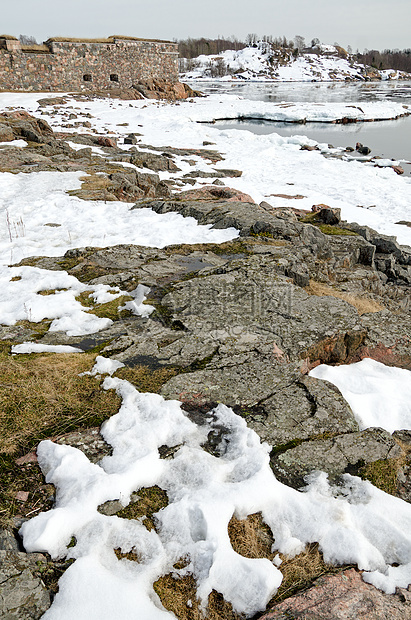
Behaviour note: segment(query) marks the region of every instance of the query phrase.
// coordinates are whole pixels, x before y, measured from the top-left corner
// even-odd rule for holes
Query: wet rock
[[[312,151],[319,150],[319,149],[318,145],[302,145],[300,149],[301,150]]]
[[[192,97],[201,96],[201,93],[194,91],[189,85],[180,82],[174,83],[159,79],[149,79],[147,80],[139,80],[139,82],[133,85],[132,89],[143,96],[140,98],[157,99],[165,99],[170,101],[186,99]],[[111,90],[110,90],[110,97],[112,92]]]
[[[6,124],[11,130],[15,138],[23,138],[30,142],[41,143],[46,142],[53,138],[53,131],[46,121],[34,117],[22,110],[18,110],[14,111],[1,113],[1,121],[4,127]]]
[[[124,138],[124,144],[135,145],[138,143],[138,139],[136,135],[137,134],[132,133],[130,134]]]
[[[22,551],[21,546],[18,541],[13,531],[9,529],[0,529],[0,550],[4,551],[13,552],[17,552]]]
[[[360,153],[362,155],[368,155],[371,151],[372,150],[368,147],[358,142],[357,142],[355,147],[356,151]]]
[[[389,366],[395,366],[411,370],[411,354],[410,350],[411,334],[411,326],[408,313],[401,315],[400,313],[394,314],[386,310],[378,313],[372,313],[364,315],[361,320],[363,326],[367,334],[363,344],[350,359],[350,363],[368,357],[385,364]]]
[[[310,245],[314,252],[320,248],[325,249],[329,243],[327,237],[316,227],[288,221],[277,217],[255,203],[244,202],[235,200],[182,200],[187,191],[179,195],[179,200],[141,202],[136,204],[133,208],[144,208],[148,207],[159,213],[178,212],[185,217],[193,217],[202,224],[211,224],[216,228],[236,227],[240,232],[241,236],[262,235],[289,240],[299,237],[304,245]],[[214,190],[220,191],[220,188],[213,187]],[[221,188],[224,193],[227,188]]]
[[[318,218],[326,224],[330,225],[335,226],[339,225],[341,221],[341,209],[335,208],[326,207],[322,207],[319,211],[317,211]]]
[[[183,175],[183,179],[187,179],[194,178],[192,179],[203,178],[216,178],[218,179],[230,177],[236,177],[241,176],[242,173],[240,171],[232,170],[220,170],[214,169],[214,172],[194,171],[187,173]]]
[[[0,550],[0,586],[1,590],[0,605],[0,617],[6,620],[24,620],[39,619],[50,606],[51,602],[49,593],[41,580],[37,575],[40,567],[46,564],[46,558],[40,554],[26,554]]]
[[[395,596],[383,593],[371,585],[364,582],[360,573],[352,568],[339,574],[322,576],[314,582],[313,586],[304,592],[288,598],[263,615],[259,620],[285,620],[289,618],[300,618],[306,620],[356,620],[360,619],[369,620],[378,620],[384,618],[390,618],[394,620],[403,620],[411,616],[411,594],[409,590],[403,589],[397,589]]]
[[[170,191],[166,184],[159,179],[158,175],[141,173],[134,170],[124,172],[118,172],[110,174],[108,178],[110,182],[106,191],[115,196],[117,200],[121,200],[129,202],[134,200],[143,198],[166,197],[170,196]]]

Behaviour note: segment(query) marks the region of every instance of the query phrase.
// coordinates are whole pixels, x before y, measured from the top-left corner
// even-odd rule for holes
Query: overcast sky
[[[338,43],[344,47],[350,45],[354,49],[411,48],[411,0],[206,0],[105,0],[36,0],[3,0],[1,14],[3,33],[17,36],[21,34],[32,35],[40,42],[51,36],[94,37],[104,37],[114,34],[167,39],[183,39],[189,37],[199,37],[236,36],[242,39],[249,33],[291,37],[302,35],[309,41],[316,36],[324,43]]]

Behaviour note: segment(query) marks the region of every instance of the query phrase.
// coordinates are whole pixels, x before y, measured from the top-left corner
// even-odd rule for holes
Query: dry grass
[[[279,553],[281,560],[280,570],[283,575],[283,580],[279,589],[269,603],[268,608],[279,602],[285,598],[311,585],[313,581],[323,574],[339,572],[347,567],[336,567],[325,564],[317,544],[309,544],[303,552],[292,558],[288,558]],[[271,551],[274,541],[270,528],[263,522],[261,513],[248,515],[247,519],[239,520],[233,516],[229,524],[228,530],[232,547],[237,553],[250,558],[267,558],[272,560],[276,553]]]
[[[0,424],[1,428],[0,443],[0,454],[13,454],[46,436],[55,435],[88,426],[95,426],[117,411],[120,403],[119,398],[112,392],[106,392],[99,389],[95,379],[87,376],[79,377],[78,374],[90,369],[94,362],[96,355],[78,354],[39,354],[12,356],[7,355],[2,344],[3,352],[0,358]]]
[[[50,53],[50,49],[47,45],[43,44],[31,44],[29,45],[21,45],[21,48],[23,52],[40,53]]]
[[[121,40],[134,41],[144,41],[151,42],[168,43],[172,43],[166,40],[150,39],[140,38],[128,36],[112,35],[107,38],[81,38],[59,37],[53,37],[46,40],[49,42],[58,42],[81,43],[101,43],[112,44],[115,39]],[[0,38],[14,39],[14,37],[10,37],[6,35]]]
[[[94,300],[90,295],[91,291],[85,291],[76,297],[76,300],[80,302],[84,306],[90,308],[89,312],[100,318],[108,318],[114,321],[131,316],[132,312],[126,309],[122,309],[127,301],[132,301],[133,297],[127,295],[123,295],[111,301],[97,305]]]
[[[209,597],[207,609],[204,615],[196,596],[196,583],[192,575],[181,577],[171,574],[167,574],[156,581],[153,585],[154,589],[165,608],[173,613],[180,620],[221,620],[243,620],[243,616],[233,612],[231,604],[227,603],[220,594],[213,590]]]
[[[137,494],[139,498],[137,502],[132,502],[116,514],[119,518],[133,519],[139,519],[145,516],[143,523],[148,530],[155,528],[155,520],[152,515],[168,505],[168,497],[166,492],[155,484],[155,486],[146,488],[139,489]]]
[[[279,568],[283,576],[283,580],[276,594],[269,603],[268,608],[277,603],[294,594],[311,586],[314,580],[325,574],[337,573],[348,568],[347,566],[335,567],[324,562],[322,555],[318,548],[318,544],[308,544],[303,552],[292,558],[283,557],[280,553],[280,556],[283,561]]]
[[[309,286],[305,287],[306,292],[311,295],[320,296],[331,296],[345,301],[357,309],[359,315],[378,312],[384,309],[383,306],[375,301],[364,296],[357,296],[334,289],[324,284],[310,280]]]
[[[230,521],[228,527],[228,531],[232,547],[239,554],[249,558],[267,558],[272,560],[275,554],[271,550],[274,540],[270,529],[263,521],[261,513],[249,515],[246,519],[240,520],[233,516]]]
[[[146,366],[138,364],[138,365],[131,367],[127,366],[118,370],[115,375],[117,377],[128,381],[140,391],[145,392],[158,393],[163,385],[171,378],[179,373],[178,369],[170,367],[151,369]]]
[[[398,475],[405,462],[405,457],[397,459],[377,460],[369,463],[359,470],[359,474],[362,479],[369,480],[373,485],[387,493],[393,495],[397,495],[398,483]]]
[[[113,391],[101,391],[95,378],[87,376],[79,377],[79,373],[90,370],[97,354],[38,354],[9,356],[10,347],[5,343],[0,343],[0,522],[7,522],[15,514],[29,515],[34,509],[39,510],[49,507],[47,500],[53,491],[51,485],[46,485],[39,469],[35,463],[29,463],[18,467],[14,460],[34,449],[40,440],[73,431],[100,425],[106,419],[118,411],[121,400]],[[30,493],[28,499],[22,503],[15,497],[18,490]]]
[[[154,584],[154,588],[164,606],[181,620],[241,620],[242,616],[234,612],[230,604],[225,601],[221,595],[214,591],[210,594],[206,615],[203,614],[196,597],[196,583],[192,575],[181,577],[172,573],[162,577]],[[282,563],[280,569],[283,575],[283,581],[278,591],[269,603],[268,608],[295,593],[310,586],[315,579],[324,574],[338,572],[344,568],[336,568],[325,564],[316,544],[307,546],[304,552],[293,558],[282,557]],[[275,554],[271,549],[274,542],[270,529],[264,523],[260,513],[250,515],[243,520],[232,517],[228,527],[229,536],[233,549],[238,553],[249,558],[267,558],[272,560]]]

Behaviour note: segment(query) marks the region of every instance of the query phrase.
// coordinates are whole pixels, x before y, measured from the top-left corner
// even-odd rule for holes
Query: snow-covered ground
[[[77,113],[88,112],[95,118],[88,119],[99,132],[113,131],[122,142],[122,137],[133,131],[140,133],[142,143],[158,146],[202,148],[204,141],[214,143],[213,147],[224,156],[224,160],[214,166],[197,156],[195,166],[190,166],[182,156],[175,159],[182,172],[173,175],[176,179],[193,170],[213,171],[215,167],[243,170],[242,176],[228,179],[226,184],[250,195],[258,203],[264,200],[275,206],[290,206],[290,201],[272,194],[301,195],[305,197],[297,202],[299,208],[311,209],[312,205],[322,203],[341,208],[343,219],[368,225],[383,233],[397,236],[400,243],[411,245],[411,229],[395,222],[411,220],[411,178],[397,175],[391,167],[376,167],[373,162],[365,163],[351,159],[339,149],[330,149],[326,143],[319,146],[324,154],[341,154],[342,160],[325,158],[320,151],[301,151],[301,146],[318,144],[304,136],[304,127],[296,126],[296,136],[285,138],[274,133],[267,135],[256,135],[250,132],[232,129],[222,131],[215,127],[202,124],[220,118],[256,117],[261,119],[330,121],[351,115],[358,118],[389,118],[407,112],[403,105],[393,102],[372,102],[344,105],[340,103],[319,104],[271,103],[244,100],[232,95],[211,95],[207,97],[172,105],[150,101],[124,101],[104,99],[83,102],[71,101]],[[43,117],[57,130],[62,130],[62,122],[68,115],[62,107],[59,115]],[[35,113],[38,107],[34,95],[27,95],[26,109]],[[89,203],[92,209],[84,210],[83,202],[78,201],[81,217],[89,218],[97,203]],[[0,103],[13,105],[14,95],[2,94]],[[21,210],[14,209],[12,218],[17,222]],[[108,245],[113,242],[107,233],[103,245]],[[24,102],[24,95],[17,95],[19,106]],[[169,172],[160,173],[163,179],[171,178]],[[106,207],[109,212],[116,202]],[[182,234],[180,240],[189,242]],[[68,240],[67,247],[74,247]]]
[[[161,575],[171,571],[181,575],[192,573],[197,578],[199,598],[205,606],[212,589],[218,590],[237,612],[251,616],[263,609],[281,583],[281,562],[277,555],[273,563],[266,559],[249,559],[236,553],[231,546],[226,527],[234,513],[240,519],[261,510],[264,521],[273,531],[276,551],[292,556],[302,551],[306,543],[318,541],[326,563],[356,563],[364,572],[363,579],[390,593],[411,583],[411,505],[377,489],[370,483],[345,474],[343,486],[331,487],[324,472],[311,474],[304,490],[298,491],[279,483],[269,466],[269,446],[261,443],[255,432],[248,428],[245,421],[223,405],[218,405],[207,425],[200,428],[185,417],[177,401],[166,401],[159,395],[138,393],[130,383],[116,378],[105,378],[104,388],[115,388],[123,401],[120,411],[103,425],[102,435],[113,448],[113,454],[94,466],[79,449],[44,441],[38,447],[38,458],[47,480],[57,488],[55,508],[25,523],[21,530],[27,551],[46,551],[56,558],[65,556],[76,560],[59,580],[60,589],[51,608],[44,616],[44,620],[108,620],[139,617],[145,620],[164,620],[175,617],[160,608],[151,584]],[[126,506],[133,491],[156,484],[166,491],[170,504],[156,514],[159,524],[157,530],[148,531],[141,522],[100,514],[96,508],[104,502],[118,499]],[[218,458],[200,447],[214,427],[229,429],[224,453]],[[390,381],[390,395],[402,388],[404,377],[386,370]],[[162,445],[181,446],[171,460],[160,459],[158,449]],[[138,554],[139,562],[116,558],[114,549]],[[189,565],[179,570],[173,566],[182,558],[189,558]],[[376,389],[376,400],[387,387],[382,379]],[[359,376],[356,387],[358,394],[368,389]],[[105,361],[99,372],[111,372],[110,364]],[[73,536],[76,541],[75,547],[68,547]],[[397,419],[400,428],[404,422],[400,415]],[[370,416],[369,424],[379,420]]]
[[[47,551],[54,557],[68,556],[76,559],[61,579],[59,592],[50,610],[43,617],[47,620],[109,620],[139,616],[145,620],[165,620],[173,616],[161,608],[151,584],[182,557],[190,556],[190,564],[179,572],[192,571],[198,580],[200,597],[204,602],[215,587],[236,609],[250,615],[263,608],[281,581],[281,563],[242,558],[232,550],[226,529],[233,512],[240,518],[261,510],[273,532],[277,551],[292,555],[301,551],[306,543],[318,541],[326,561],[338,563],[353,562],[366,571],[364,578],[387,592],[411,582],[411,506],[348,474],[342,487],[332,488],[322,472],[312,476],[303,492],[279,484],[269,468],[269,448],[228,408],[219,404],[208,425],[200,429],[186,418],[177,401],[165,401],[155,394],[140,394],[127,382],[107,377],[104,387],[116,389],[124,402],[119,412],[104,424],[102,435],[113,448],[113,454],[95,466],[77,449],[44,441],[38,448],[39,462],[49,481],[57,486],[56,508],[24,524],[22,531],[26,549]],[[275,134],[260,136],[244,131],[219,129],[196,123],[247,110],[261,114],[288,113],[299,119],[312,114],[331,120],[346,112],[361,113],[358,109],[327,105],[262,106],[225,95],[172,105],[150,101],[93,100],[79,102],[71,99],[56,115],[43,114],[55,130],[60,130],[73,106],[78,115],[88,112],[93,127],[102,133],[113,131],[119,138],[133,131],[141,134],[144,145],[201,148],[206,140],[226,158],[215,166],[193,155],[194,167],[178,156],[179,177],[192,170],[212,171],[215,167],[242,169],[243,176],[227,180],[227,184],[275,206],[288,206],[294,202],[272,194],[304,195],[297,206],[309,209],[318,202],[341,208],[343,218],[369,225],[411,245],[411,229],[394,224],[400,220],[411,220],[410,179],[398,176],[389,168],[376,168],[371,164],[325,158],[319,151],[301,151],[301,144],[313,144],[302,135],[285,139]],[[217,231],[177,216],[158,216],[148,211],[131,211],[126,203],[87,202],[68,195],[66,191],[80,186],[80,173],[0,174],[0,216],[4,221],[0,233],[1,282],[5,306],[0,307],[0,322],[11,324],[20,317],[36,320],[51,314],[59,329],[72,330],[84,321],[73,301],[84,285],[65,273],[7,265],[29,255],[59,255],[71,247],[133,243],[161,247],[168,243],[206,241],[218,242],[235,237],[236,231]],[[167,491],[170,504],[157,514],[160,530],[148,532],[141,523],[99,514],[97,506],[114,498],[126,505],[133,491],[156,484]],[[357,399],[375,389],[377,403],[388,390],[391,396],[400,393],[411,374],[402,370],[398,376],[391,369],[379,368],[379,379],[371,381],[352,366],[355,380],[343,378]],[[201,443],[214,424],[230,429],[226,453],[218,459],[201,449]],[[19,105],[38,115],[36,94],[0,94],[0,108]],[[381,425],[381,411],[371,398],[364,396],[368,406],[363,426]],[[390,428],[410,428],[408,407],[400,401]],[[398,108],[389,103],[366,106],[367,115],[390,117]],[[159,459],[158,446],[182,444],[171,461]],[[118,560],[113,550],[119,548],[124,553],[135,550],[142,561]],[[103,300],[114,293],[97,286],[94,295]],[[63,323],[58,308],[68,309],[70,327]],[[108,362],[99,362],[96,373],[113,371]],[[45,297],[36,294],[43,289],[66,289]],[[135,294],[140,310],[144,291]],[[166,171],[160,174],[165,180],[172,175]],[[67,548],[74,535],[77,545]],[[46,227],[46,223],[61,224],[57,227]]]
[[[338,50],[333,46],[322,46],[321,53],[301,53],[296,57],[287,49],[279,50],[271,49],[270,45],[261,42],[258,46],[245,48],[241,50],[227,50],[217,55],[201,55],[192,60],[180,59],[182,71],[181,79],[198,81],[214,79],[220,81],[271,81],[294,82],[364,80],[367,73],[367,68],[349,56],[345,57],[338,57]],[[382,79],[398,79],[401,73],[393,70],[372,71]]]

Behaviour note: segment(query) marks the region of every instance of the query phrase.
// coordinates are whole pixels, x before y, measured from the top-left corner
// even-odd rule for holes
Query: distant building
[[[86,89],[101,90],[109,90],[113,88],[129,88],[141,81],[158,79],[173,83],[178,82],[178,47],[176,43],[158,40],[148,40],[124,36],[112,36],[106,39],[51,38],[41,45],[23,45],[17,38],[7,35],[0,35],[0,90],[35,91],[65,91]]]

